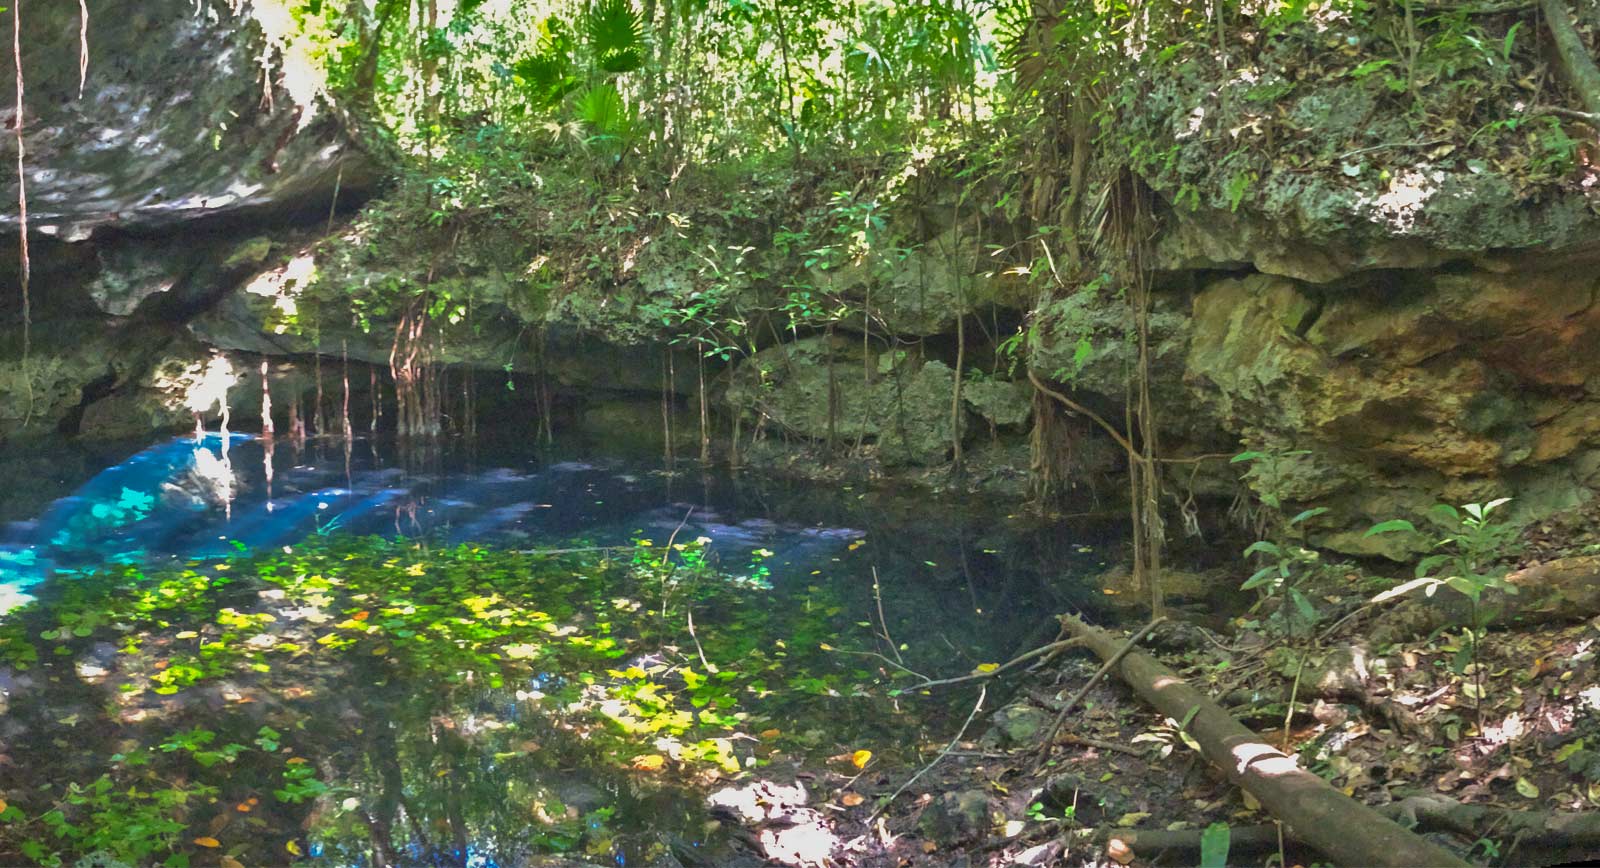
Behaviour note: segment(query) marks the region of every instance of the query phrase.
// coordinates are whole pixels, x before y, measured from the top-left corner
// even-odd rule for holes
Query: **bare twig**
[[[1550,115],[1571,118],[1594,125],[1600,126],[1600,114],[1561,107],[1544,105],[1531,108],[1525,113],[1529,116]]]
[[[692,613],[692,605],[685,605],[688,631],[694,644],[699,658],[704,668],[707,672],[713,671],[713,668],[706,658],[696,633]]]
[[[1141,757],[1147,752],[1130,746],[1104,740],[1080,736],[1070,733],[1062,733],[1057,736],[1057,741],[1121,753],[1131,756]]]
[[[896,660],[903,666],[903,659],[899,652],[898,647],[892,638],[884,614],[880,582],[876,564],[871,567],[873,579],[873,592],[883,637],[888,644]]]
[[[664,549],[662,563],[664,566],[670,557],[676,537],[686,525],[695,508],[691,506],[681,521],[671,534]]]
[[[1414,142],[1390,142],[1357,149],[1343,153],[1334,159],[1342,160],[1352,156],[1382,150],[1397,148],[1416,148],[1427,147],[1447,143],[1450,139],[1443,138],[1428,141]]]
[[[1156,617],[1135,633],[1116,654],[1106,660],[1088,680],[1063,706],[1041,746],[1034,770],[1041,768],[1048,759],[1058,735],[1068,715],[1087,694],[1089,690],[1147,635],[1157,626],[1166,620],[1165,617]]]
[[[615,545],[617,546],[595,546],[549,549],[536,549],[518,550],[517,553],[528,555],[551,555],[577,553],[628,550],[630,546]]]
[[[830,646],[829,650],[835,653],[839,653],[876,658],[891,666],[925,681],[929,681],[926,676],[907,667],[903,664],[877,652],[851,650],[834,648]]]
[[[880,804],[867,821],[869,825],[898,797],[954,750],[981,709],[986,699],[987,686],[981,687],[978,699],[968,717],[949,744],[931,761],[916,773]]]
[[[971,673],[967,675],[953,678],[927,681],[919,685],[915,685],[916,689],[925,689],[938,686],[944,686],[988,679],[999,675],[1019,664],[1035,657],[1048,653],[1082,645],[1083,643],[1075,639],[1067,639],[1050,643],[1027,652],[989,671]]]

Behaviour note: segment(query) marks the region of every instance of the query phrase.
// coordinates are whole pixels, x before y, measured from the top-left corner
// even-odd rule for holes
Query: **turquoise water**
[[[633,539],[708,538],[717,553],[771,550],[772,582],[801,581],[855,542],[871,540],[873,558],[853,558],[851,570],[830,571],[830,581],[866,586],[876,565],[892,620],[896,591],[938,598],[937,608],[969,615],[971,639],[996,629],[1008,633],[1045,611],[1094,605],[1094,595],[1073,578],[1096,570],[1122,529],[1118,523],[1062,525],[1023,517],[1019,505],[913,491],[778,480],[679,463],[671,474],[655,463],[553,452],[506,442],[416,453],[383,441],[276,443],[237,433],[226,440],[213,432],[199,442],[187,436],[161,442],[105,467],[30,518],[0,526],[0,611],[10,608],[51,577],[107,564],[215,558],[238,550],[286,545],[318,532],[420,537],[532,548],[544,544],[628,545]]]

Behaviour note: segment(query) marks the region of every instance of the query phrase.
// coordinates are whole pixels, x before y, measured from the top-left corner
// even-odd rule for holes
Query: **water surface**
[[[187,569],[239,618],[274,613],[274,620],[163,635],[131,653],[107,625],[73,636],[33,609],[29,631],[48,636],[42,668],[0,670],[14,712],[0,733],[26,781],[89,781],[134,742],[148,744],[159,760],[197,749],[165,747],[186,732],[215,732],[215,742],[247,745],[222,776],[196,768],[222,809],[197,811],[211,835],[177,832],[179,843],[216,840],[255,860],[286,852],[338,864],[365,864],[382,838],[387,861],[421,864],[519,864],[540,853],[576,852],[609,864],[645,864],[669,846],[714,849],[726,841],[707,824],[704,795],[719,786],[748,785],[769,761],[826,764],[838,751],[870,750],[881,760],[916,762],[920,745],[949,739],[972,697],[893,698],[894,668],[942,678],[1007,658],[1052,636],[1051,613],[1094,603],[1095,591],[1079,579],[1096,571],[1120,527],[1040,523],[1008,504],[886,488],[789,482],[681,463],[670,471],[655,463],[497,443],[407,451],[381,441],[290,443],[214,435],[169,440],[110,463],[0,536],[0,587],[12,602],[63,599],[87,571],[134,563],[142,570]],[[369,653],[332,656],[305,639],[329,635],[294,589],[228,593],[228,558],[362,535],[529,550],[625,548],[592,556],[620,559],[694,540],[734,587],[698,615],[706,649],[645,646],[646,627],[628,624],[629,588],[571,584],[506,584],[549,589],[549,600],[526,600],[617,646],[618,661],[590,671],[514,666],[504,680],[417,677],[371,640]],[[573,716],[585,701],[597,707],[661,687],[694,719],[682,737],[638,736],[640,756],[671,755],[671,781],[640,759],[638,769]],[[719,700],[687,699],[707,665],[732,670],[758,659],[773,671],[773,690],[740,688],[738,721],[703,727]],[[264,649],[240,658],[248,667],[190,683],[171,679],[188,646],[227,633]],[[325,605],[324,618],[368,618],[361,594]],[[323,787],[298,799],[275,796],[302,767]],[[672,752],[713,742],[728,755],[699,765]],[[87,733],[62,760],[62,732]],[[262,725],[281,736],[270,751],[257,745]],[[416,594],[437,580],[418,565]],[[271,656],[273,643],[311,650]],[[620,739],[612,707],[603,733]],[[284,767],[287,750],[306,763]]]

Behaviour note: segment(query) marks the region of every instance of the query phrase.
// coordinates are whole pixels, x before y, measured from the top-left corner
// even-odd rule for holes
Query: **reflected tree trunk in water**
[[[266,439],[274,436],[275,432],[272,414],[272,408],[269,379],[269,362],[264,356],[260,363],[261,389],[261,433]]]

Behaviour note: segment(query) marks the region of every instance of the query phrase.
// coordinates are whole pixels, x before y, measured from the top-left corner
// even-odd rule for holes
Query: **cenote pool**
[[[0,861],[129,864],[523,865],[557,857],[610,865],[718,864],[730,833],[708,798],[734,812],[753,787],[809,766],[851,771],[912,767],[947,742],[973,704],[971,693],[915,696],[913,672],[940,679],[1008,658],[1053,636],[1052,612],[1092,606],[1096,591],[1073,578],[1097,572],[1120,526],[1038,522],[977,498],[776,480],[697,467],[490,443],[410,451],[382,441],[294,443],[215,434],[167,441],[93,468],[68,494],[49,498],[50,472],[10,495],[0,545]]]

